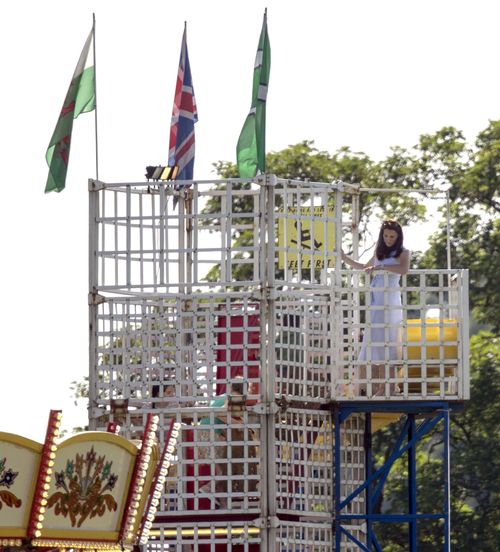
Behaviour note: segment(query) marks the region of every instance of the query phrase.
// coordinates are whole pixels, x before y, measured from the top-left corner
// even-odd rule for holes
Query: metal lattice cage
[[[396,339],[385,321],[369,323],[368,310],[391,311],[371,304],[370,277],[358,271],[342,270],[340,259],[342,240],[350,236],[347,201],[352,189],[340,183],[306,183],[267,176],[254,180],[194,181],[178,193],[166,182],[121,184],[90,183],[90,420],[92,428],[104,428],[109,419],[119,423],[128,437],[140,437],[149,412],[160,414],[160,442],[165,441],[165,430],[174,418],[181,428],[172,470],[166,481],[149,546],[150,550],[325,551],[334,547],[332,520],[336,489],[345,500],[366,476],[362,422],[355,415],[341,428],[341,443],[335,443],[332,405],[337,401],[412,400],[468,398],[468,352],[467,271],[457,270],[409,271],[400,285],[402,322]],[[360,358],[361,337],[372,327],[381,331],[364,340],[382,350],[383,362]],[[349,503],[349,513],[360,516],[366,511],[363,493]],[[366,524],[354,520],[348,530],[361,542],[366,536]],[[340,481],[335,480],[335,453],[341,444]],[[352,541],[340,538],[342,550],[356,550]],[[395,346],[401,351],[397,358],[388,355]],[[173,193],[178,194],[177,208],[172,203]]]

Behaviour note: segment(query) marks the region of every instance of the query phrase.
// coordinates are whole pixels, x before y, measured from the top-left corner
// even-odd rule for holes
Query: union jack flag
[[[169,167],[178,166],[177,180],[193,180],[193,174],[195,151],[195,138],[194,125],[198,120],[198,116],[193,87],[186,40],[186,25],[183,34],[180,59],[175,92],[171,123],[169,149]]]

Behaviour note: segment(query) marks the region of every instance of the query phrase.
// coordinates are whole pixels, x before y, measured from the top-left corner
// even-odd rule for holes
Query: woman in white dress
[[[384,365],[386,361],[397,360],[401,358],[400,335],[403,316],[401,305],[401,296],[399,283],[400,277],[408,272],[410,260],[410,252],[403,247],[403,232],[400,224],[393,220],[387,220],[382,223],[374,255],[367,263],[361,263],[350,258],[342,250],[342,260],[349,266],[356,269],[362,269],[373,276],[370,285],[371,291],[365,331],[363,335],[363,340],[358,360],[366,361],[372,365],[372,378],[380,379],[384,377],[385,371]],[[375,387],[374,396],[384,395],[385,387],[382,383]]]

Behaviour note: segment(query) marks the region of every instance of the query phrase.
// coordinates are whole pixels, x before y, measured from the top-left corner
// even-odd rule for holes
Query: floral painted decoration
[[[6,469],[5,467],[7,460],[6,456],[2,459],[0,459],[0,487],[5,487],[8,489],[12,486],[19,472],[15,472],[10,468]],[[21,506],[22,502],[17,496],[10,491],[6,490],[0,489],[0,511],[4,504],[8,507],[13,507],[18,508]]]
[[[115,486],[119,476],[111,472],[112,462],[105,462],[105,455],[98,457],[93,447],[84,455],[76,454],[75,460],[67,460],[66,469],[55,473],[55,485],[57,490],[48,499],[47,508],[54,508],[54,514],[70,518],[72,527],[81,527],[87,518],[102,517],[107,511],[117,511],[117,502],[110,492]]]

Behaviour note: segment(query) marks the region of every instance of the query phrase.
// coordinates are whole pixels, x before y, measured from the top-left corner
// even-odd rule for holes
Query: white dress
[[[401,305],[400,280],[400,275],[381,270],[374,273],[370,286],[371,290],[369,300],[366,301],[367,307],[366,327],[363,336],[362,344],[358,360],[376,362],[401,359],[401,327],[403,316]],[[375,266],[394,266],[400,263],[393,255],[380,261],[375,257]]]

